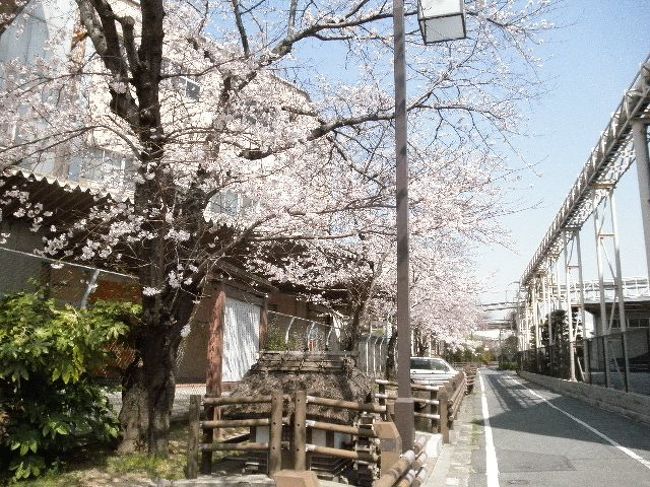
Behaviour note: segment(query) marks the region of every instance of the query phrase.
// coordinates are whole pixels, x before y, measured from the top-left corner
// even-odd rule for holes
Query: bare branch
[[[231,0],[232,5],[235,18],[236,25],[239,32],[242,44],[243,51],[245,57],[250,57],[250,51],[248,39],[239,6],[239,0]]]

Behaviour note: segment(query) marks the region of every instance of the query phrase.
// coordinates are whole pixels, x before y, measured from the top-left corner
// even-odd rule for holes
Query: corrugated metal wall
[[[259,348],[259,327],[261,310],[260,306],[227,297],[224,315],[224,344],[223,367],[223,382],[239,381],[256,361]]]

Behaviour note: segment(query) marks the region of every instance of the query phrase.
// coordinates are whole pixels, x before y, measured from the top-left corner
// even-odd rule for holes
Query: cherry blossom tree
[[[125,379],[123,421],[125,451],[145,446],[150,453],[165,454],[174,389],[174,365],[179,344],[213,267],[224,259],[238,259],[251,270],[281,281],[304,281],[313,289],[346,284],[354,293],[359,320],[392,298],[394,283],[394,178],[391,3],[377,0],[284,1],[141,0],[136,4],[119,0],[33,0],[24,10],[39,7],[59,16],[60,30],[53,29],[41,55],[25,60],[9,60],[2,65],[0,126],[7,131],[0,142],[0,167],[9,172],[16,166],[66,176],[74,165],[106,172],[106,167],[94,168],[93,148],[109,149],[129,158],[130,178],[103,176],[94,207],[61,229],[29,195],[29,188],[0,188],[2,205],[13,218],[27,218],[45,236],[45,254],[63,259],[78,259],[136,275],[142,290],[143,318],[136,337],[137,358]],[[496,237],[494,222],[504,210],[497,180],[508,177],[501,150],[522,121],[518,103],[537,94],[533,49],[539,35],[550,27],[544,20],[554,1],[468,0],[468,39],[432,47],[419,46],[414,3],[408,5],[409,122],[413,245],[413,318],[425,331],[444,330],[450,337],[474,318],[465,307],[472,290],[464,246]],[[284,242],[300,245],[301,251],[291,261],[269,262],[270,250]],[[237,195],[235,208],[229,208],[228,196]]]

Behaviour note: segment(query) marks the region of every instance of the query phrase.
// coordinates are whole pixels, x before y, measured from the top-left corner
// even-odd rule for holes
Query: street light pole
[[[400,434],[403,452],[413,448],[414,436],[414,405],[412,395],[410,377],[410,329],[409,306],[409,247],[408,224],[408,174],[407,151],[406,88],[405,34],[404,29],[404,0],[393,0],[394,54],[395,113],[396,171],[396,195],[397,213],[396,217],[397,237],[397,331],[398,359],[397,376],[398,388],[395,409],[396,426]]]
[[[414,406],[410,378],[410,360],[411,346],[409,294],[408,174],[407,151],[406,87],[406,76],[404,15],[404,0],[393,0],[394,66],[395,100],[396,183],[397,272],[397,351],[398,355],[397,372],[398,391],[395,406],[395,422],[401,438],[403,452],[412,449],[414,441]],[[418,20],[425,45],[449,40],[465,38],[466,33],[463,0],[418,0]]]

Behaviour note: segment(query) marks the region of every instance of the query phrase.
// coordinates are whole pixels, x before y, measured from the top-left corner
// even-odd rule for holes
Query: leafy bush
[[[99,304],[89,311],[77,310],[69,306],[61,307],[38,291],[34,293],[20,293],[0,299],[0,471],[18,480],[38,476],[46,471],[56,469],[64,459],[66,452],[90,442],[105,442],[116,438],[119,432],[117,421],[110,408],[105,392],[93,379],[90,372],[101,369],[107,357],[106,346],[125,336],[129,326],[119,319],[119,315],[138,312],[133,305]]]
[[[274,327],[269,330],[265,343],[262,348],[267,351],[302,351],[304,347],[300,340],[293,336],[289,336],[288,342],[285,342],[285,334],[279,329]]]

